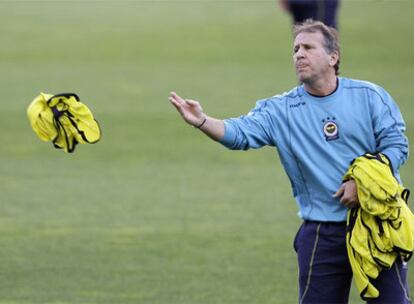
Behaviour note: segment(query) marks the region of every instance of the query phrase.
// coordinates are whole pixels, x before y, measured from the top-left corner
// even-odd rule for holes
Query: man
[[[300,207],[299,215],[304,221],[295,238],[294,247],[297,253],[299,268],[299,303],[348,303],[352,273],[347,256],[345,237],[347,209],[358,204],[355,182],[351,180],[342,184],[342,177],[353,159],[367,152],[382,152],[390,159],[395,176],[399,178],[398,169],[406,161],[408,153],[408,142],[404,135],[405,125],[397,105],[384,89],[371,83],[338,77],[340,57],[340,50],[336,31],[320,22],[309,20],[296,26],[294,32],[294,50],[293,59],[298,79],[303,84],[284,94],[258,101],[255,108],[247,115],[236,118],[221,120],[206,115],[198,101],[184,99],[173,92],[169,99],[187,123],[199,129],[213,139],[231,149],[244,150],[268,145],[277,147],[280,158],[291,182],[294,197]],[[369,303],[409,303],[405,266],[398,260],[391,269],[382,271],[374,284],[380,292],[380,297]]]
[[[339,0],[279,0],[279,4],[282,9],[290,13],[293,19],[294,24],[301,23],[308,19],[318,20],[322,22],[331,27],[337,28],[337,13],[339,6]]]

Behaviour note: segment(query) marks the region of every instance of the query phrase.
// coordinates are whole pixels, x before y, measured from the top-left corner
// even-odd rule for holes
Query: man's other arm
[[[395,173],[396,173],[401,165],[404,164],[408,156],[408,141],[405,135],[405,123],[397,105],[390,95],[383,89],[378,87],[377,87],[375,91],[371,91],[371,97],[374,102],[373,105],[373,124],[377,145],[377,151],[383,153],[390,159]]]

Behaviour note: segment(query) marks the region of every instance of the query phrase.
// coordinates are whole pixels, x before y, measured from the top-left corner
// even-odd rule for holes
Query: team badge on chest
[[[330,141],[335,140],[339,138],[339,130],[338,125],[335,120],[335,117],[326,117],[328,118],[322,120],[323,126],[323,132],[325,136],[326,141]]]

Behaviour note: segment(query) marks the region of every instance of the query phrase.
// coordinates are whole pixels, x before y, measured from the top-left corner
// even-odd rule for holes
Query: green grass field
[[[236,304],[288,304],[297,302],[297,267],[292,241],[300,222],[287,178],[273,149],[244,152],[230,152],[182,122],[167,100],[170,91],[175,90],[182,95],[200,100],[208,114],[222,118],[247,113],[257,99],[283,92],[296,85],[291,59],[292,49],[289,17],[277,9],[274,0],[252,1],[0,1],[0,82],[2,98],[0,105],[0,304],[51,303]],[[342,47],[342,75],[373,81],[385,87],[398,102],[406,120],[409,139],[414,140],[414,107],[413,17],[414,1],[393,1],[345,0],[340,10],[340,27]],[[31,130],[26,115],[27,105],[41,91],[50,93],[75,92],[92,110],[104,130],[102,141],[95,145],[79,145],[74,154],[66,154],[39,140]],[[414,161],[410,160],[401,172],[407,187],[414,188]],[[410,268],[410,289],[414,293],[414,271]],[[354,288],[350,303],[361,303]]]

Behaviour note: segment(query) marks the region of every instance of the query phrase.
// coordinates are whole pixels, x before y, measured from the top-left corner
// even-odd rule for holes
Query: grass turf
[[[203,107],[210,114],[222,118],[246,113],[254,104],[255,100],[288,90],[296,84],[291,58],[290,19],[277,9],[273,1],[1,1],[0,79],[2,95],[0,106],[1,146],[0,197],[0,303],[166,303],[170,304],[297,303],[297,268],[292,243],[299,221],[286,177],[272,149],[244,152],[229,152],[181,122],[166,98],[171,90],[202,101]],[[340,27],[342,46],[342,75],[370,80],[384,86],[399,103],[408,126],[407,136],[413,141],[414,111],[410,103],[414,98],[412,87],[414,68],[411,53],[414,3],[408,1],[343,1],[340,14]],[[92,146],[79,146],[73,155],[65,154],[38,140],[30,129],[25,113],[28,102],[41,91],[53,93],[74,91],[88,104],[101,124],[104,136],[101,142]],[[410,160],[401,172],[409,189],[414,183],[414,163]],[[361,303],[353,289],[350,303]]]

